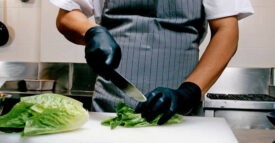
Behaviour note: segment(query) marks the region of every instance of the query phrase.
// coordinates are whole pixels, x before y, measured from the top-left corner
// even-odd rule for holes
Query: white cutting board
[[[190,143],[236,143],[238,142],[230,128],[226,122],[223,118],[197,117],[183,117],[184,121],[180,124],[158,126],[152,127],[128,128],[118,127],[113,130],[110,129],[110,127],[102,126],[99,122],[108,117],[116,115],[112,113],[90,113],[90,120],[80,129],[75,131],[63,133],[30,137],[22,137],[18,134],[10,134],[0,133],[0,143],[147,143]]]

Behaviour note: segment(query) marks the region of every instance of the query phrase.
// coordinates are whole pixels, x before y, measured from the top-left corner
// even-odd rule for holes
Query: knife
[[[141,102],[145,102],[147,100],[146,98],[141,91],[138,90],[134,85],[121,75],[115,71],[112,71],[112,73],[110,79],[112,82],[114,84],[127,95],[133,98],[137,101]]]

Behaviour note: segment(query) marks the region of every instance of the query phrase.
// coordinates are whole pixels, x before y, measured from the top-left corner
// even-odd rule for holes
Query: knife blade
[[[121,75],[115,71],[113,71],[111,75],[110,79],[112,82],[114,84],[120,89],[127,95],[131,97],[137,101],[141,102],[145,102],[147,100],[146,98],[141,91],[138,90],[134,85]]]

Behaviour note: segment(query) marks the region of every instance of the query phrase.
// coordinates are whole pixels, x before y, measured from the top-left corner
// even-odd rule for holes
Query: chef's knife
[[[141,91],[138,90],[135,86],[122,76],[118,73],[115,71],[113,71],[111,75],[111,76],[110,80],[121,90],[126,94],[131,97],[140,102],[145,102],[147,100],[145,96],[143,95]]]

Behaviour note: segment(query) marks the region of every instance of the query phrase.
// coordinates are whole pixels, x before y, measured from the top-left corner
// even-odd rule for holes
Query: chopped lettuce
[[[89,117],[87,111],[83,108],[82,103],[78,101],[71,98],[56,94],[41,94],[43,95],[38,95],[26,97],[21,97],[20,102],[15,105],[10,112],[5,115],[0,116],[0,131],[7,132],[7,133],[12,132],[21,132],[21,136],[30,136],[35,135],[55,133],[69,131],[74,130],[80,128],[83,124],[87,122]]]
[[[134,113],[134,110],[132,109],[126,104],[122,102],[119,102],[117,105],[116,112],[117,116],[115,117],[111,117],[107,118],[100,123],[105,126],[110,126],[111,129],[113,129],[117,127],[117,126],[132,127],[140,127],[151,126],[155,126],[159,125],[157,123],[161,116],[162,115],[160,115],[150,122],[147,122],[146,119],[142,118],[141,115],[142,114],[138,114]],[[166,124],[172,124],[181,123],[182,121],[182,116],[177,114],[171,118],[171,119],[166,122]]]

